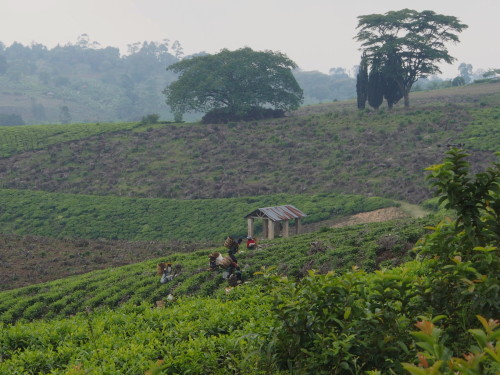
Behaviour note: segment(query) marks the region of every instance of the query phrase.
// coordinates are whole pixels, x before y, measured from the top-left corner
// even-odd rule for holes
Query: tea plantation
[[[471,86],[447,91],[441,102],[423,93],[415,96],[416,109],[389,112],[348,110],[343,104],[303,108],[283,120],[201,127],[197,124],[93,124],[0,129],[0,233],[86,241],[192,241],[188,252],[154,246],[154,255],[134,264],[107,268],[0,292],[0,375],[167,374],[266,374],[291,375],[324,374],[500,375],[500,164],[498,158],[499,89]],[[319,230],[287,238],[260,241],[257,250],[241,250],[236,255],[245,282],[231,289],[219,270],[209,270],[208,255],[215,251],[228,252],[221,244],[227,235],[245,236],[244,216],[257,208],[291,203],[308,214],[304,225],[325,225]],[[442,210],[420,219],[409,218],[331,229],[331,220],[355,213],[398,205],[393,199],[422,203],[433,191],[437,197],[431,203]],[[162,285],[155,269],[158,262],[173,262],[174,279]],[[12,266],[0,252],[2,272]],[[28,247],[15,262],[34,255]],[[219,245],[194,247],[197,241]],[[454,147],[463,144],[472,154]],[[260,144],[260,153],[249,140]],[[77,265],[81,257],[70,258]]]
[[[219,272],[208,271],[208,255],[215,250],[225,254],[228,249],[222,248],[200,250],[190,253],[179,253],[127,266],[107,269],[42,284],[0,292],[0,322],[11,323],[41,318],[60,318],[83,311],[87,308],[114,308],[126,302],[154,304],[155,301],[163,299],[169,294],[176,296],[197,295],[209,296],[214,294],[220,286],[227,284]],[[408,258],[408,251],[425,232],[423,228],[430,221],[406,219],[401,221],[372,224],[366,224],[344,228],[328,229],[292,237],[260,242],[260,249],[252,250],[241,250],[237,257],[246,281],[253,280],[253,274],[263,268],[276,267],[277,271],[296,279],[305,276],[311,268],[324,272],[334,269],[341,271],[350,269],[354,266],[373,271],[379,265],[389,266],[399,264]],[[176,276],[169,284],[160,284],[156,271],[156,264],[163,261],[173,262]]]

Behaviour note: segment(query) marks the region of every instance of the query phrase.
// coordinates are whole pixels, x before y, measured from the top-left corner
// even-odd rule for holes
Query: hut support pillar
[[[268,232],[267,238],[270,239],[274,239],[275,233],[275,222],[271,220],[267,220]]]
[[[254,236],[254,219],[252,218],[248,218],[247,221],[247,226],[248,228],[247,233],[248,233],[247,235],[253,238]]]
[[[289,221],[287,220],[286,219],[283,223],[283,227],[282,236],[285,237],[289,237]]]
[[[301,222],[300,218],[297,218],[296,221],[296,225],[295,223],[296,229],[295,227],[296,233],[296,234],[300,234],[301,230]]]

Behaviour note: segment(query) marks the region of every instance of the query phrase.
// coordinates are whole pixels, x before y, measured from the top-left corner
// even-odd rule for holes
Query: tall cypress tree
[[[369,105],[375,109],[378,109],[382,103],[384,98],[383,94],[384,92],[384,76],[382,72],[378,63],[374,63],[370,71],[368,79],[368,88],[367,92],[368,100]]]
[[[356,88],[357,94],[357,103],[358,109],[364,109],[366,104],[367,99],[368,81],[368,65],[365,53],[363,55],[360,63],[359,70],[357,76]]]
[[[390,11],[384,14],[371,14],[359,16],[358,33],[355,39],[362,43],[362,49],[367,52],[368,59],[372,59],[389,54],[396,53],[401,60],[402,74],[401,78],[396,78],[403,94],[405,108],[410,106],[409,94],[412,86],[419,78],[442,72],[437,64],[445,62],[450,64],[456,59],[449,54],[445,44],[449,42],[459,42],[458,33],[466,29],[467,25],[463,24],[456,17],[439,14],[429,10],[420,12],[406,8],[398,11]]]
[[[387,102],[388,108],[392,109],[394,104],[396,104],[403,96],[403,89],[404,85],[403,80],[404,80],[403,75],[402,62],[398,55],[394,52],[387,55],[383,69],[385,78],[383,94]]]
[[[397,81],[390,77],[386,77],[383,94],[385,99],[386,99],[387,103],[389,109],[392,109],[394,104],[396,104],[403,96],[403,95],[397,82]]]

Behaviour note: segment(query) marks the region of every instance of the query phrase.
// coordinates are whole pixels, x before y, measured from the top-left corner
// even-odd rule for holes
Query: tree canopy
[[[215,55],[203,55],[183,60],[168,67],[167,69],[179,74],[178,80],[169,85],[164,91],[167,103],[175,113],[183,113],[192,111],[207,112],[214,110],[224,109],[233,114],[238,113],[245,113],[256,107],[269,107],[284,111],[298,108],[303,99],[303,91],[298,84],[292,73],[292,69],[297,68],[296,64],[285,55],[281,53],[269,51],[259,52],[246,47],[235,51],[224,49]]]
[[[449,54],[445,42],[460,42],[457,34],[468,27],[453,16],[441,15],[429,10],[419,12],[409,9],[403,9],[398,11],[390,11],[384,14],[375,14],[359,16],[358,33],[355,38],[362,43],[361,48],[370,62],[388,62],[382,66],[385,75],[395,81],[404,97],[405,107],[409,107],[409,91],[418,78],[424,78],[431,74],[441,73],[437,64],[442,62],[451,63],[456,59]],[[399,61],[400,66],[394,67],[394,61]]]

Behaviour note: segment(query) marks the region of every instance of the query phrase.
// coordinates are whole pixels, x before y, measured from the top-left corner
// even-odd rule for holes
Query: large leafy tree
[[[392,77],[397,83],[403,95],[405,108],[410,106],[409,97],[410,89],[418,78],[423,78],[429,75],[441,72],[437,64],[442,62],[451,63],[456,59],[449,54],[445,42],[459,42],[458,33],[468,27],[453,16],[441,15],[429,10],[419,12],[409,9],[403,9],[398,11],[390,11],[384,14],[375,14],[359,16],[358,33],[355,38],[361,43],[361,48],[370,61],[388,61],[392,55],[396,55],[401,63],[400,69],[388,69],[385,74],[392,72]]]
[[[191,111],[207,112],[223,108],[232,113],[242,113],[256,107],[271,107],[275,109],[286,110],[297,109],[303,99],[303,92],[292,74],[292,69],[296,69],[297,65],[284,54],[270,51],[260,52],[247,48],[234,51],[224,49],[217,54],[198,56],[183,60],[168,67],[167,69],[179,74],[178,80],[169,85],[164,91],[167,103],[175,113],[183,113]]]

